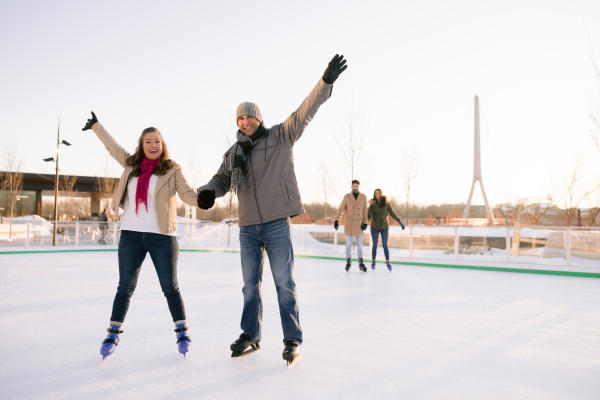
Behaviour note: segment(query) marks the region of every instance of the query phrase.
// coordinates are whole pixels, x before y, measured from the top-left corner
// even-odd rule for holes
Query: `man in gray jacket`
[[[198,203],[201,208],[208,209],[213,206],[215,197],[224,196],[230,189],[238,195],[239,209],[240,242],[244,305],[241,321],[242,334],[231,346],[233,357],[258,349],[261,337],[262,303],[260,290],[265,250],[269,259],[277,293],[285,347],[282,357],[290,364],[298,355],[302,337],[293,271],[294,261],[290,232],[290,218],[304,212],[296,179],[293,160],[293,146],[323,103],[330,97],[333,83],[347,67],[344,57],[336,54],[330,62],[322,78],[296,111],[283,122],[268,129],[264,127],[261,112],[256,104],[247,102],[240,104],[237,109],[237,142],[225,153],[223,161],[218,171],[208,183],[198,189]]]

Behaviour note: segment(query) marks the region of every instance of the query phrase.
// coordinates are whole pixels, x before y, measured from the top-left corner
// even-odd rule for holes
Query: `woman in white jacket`
[[[179,352],[185,356],[190,350],[190,342],[183,301],[178,287],[177,272],[178,244],[176,238],[176,192],[185,203],[197,206],[197,197],[195,191],[187,183],[181,171],[181,167],[171,160],[165,143],[159,130],[153,127],[147,128],[141,134],[134,154],[129,153],[121,147],[97,120],[96,116],[92,111],[92,118],[88,120],[82,130],[92,129],[116,161],[123,166],[124,170],[114,194],[112,203],[113,211],[117,214],[119,206],[124,210],[121,220],[121,232],[118,250],[119,272],[119,282],[112,309],[108,334],[101,347],[100,352],[104,359],[113,353],[118,342],[122,324],[129,306],[130,299],[135,289],[142,263],[149,252],[155,268],[172,317],[174,322]]]

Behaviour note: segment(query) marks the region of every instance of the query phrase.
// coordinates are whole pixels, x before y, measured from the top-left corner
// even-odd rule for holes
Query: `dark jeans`
[[[292,339],[302,342],[302,331],[300,325],[296,291],[293,276],[294,258],[290,232],[289,218],[283,218],[271,222],[240,227],[241,264],[244,284],[243,288],[244,306],[241,321],[241,330],[259,341],[261,337],[262,311],[261,286],[265,249],[268,256],[277,293],[282,327],[285,340]]]
[[[388,242],[388,235],[389,229],[379,230],[371,228],[372,246],[372,260],[376,259],[377,248],[379,235],[381,234],[383,248],[384,250],[385,259],[388,260],[390,259],[389,255]]]
[[[123,322],[129,306],[130,299],[134,292],[141,267],[147,253],[149,253],[157,273],[161,288],[166,298],[173,321],[186,320],[185,312],[177,281],[177,269],[178,247],[176,237],[160,234],[125,230],[121,232],[118,250],[119,270],[119,282],[112,309],[111,321],[118,321]]]

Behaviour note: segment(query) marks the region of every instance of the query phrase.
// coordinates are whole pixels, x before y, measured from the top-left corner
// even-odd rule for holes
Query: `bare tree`
[[[76,199],[74,198],[76,194],[75,186],[77,181],[77,176],[63,176],[61,181],[59,181],[59,192],[62,191],[63,195],[68,198],[62,202],[62,213],[66,214],[68,220],[70,216],[74,215],[75,207],[77,203]],[[61,215],[61,211],[57,214]],[[59,206],[61,205],[59,202]]]
[[[6,169],[6,172],[2,173],[0,177],[0,187],[7,192],[7,207],[8,211],[7,214],[9,218],[9,240],[12,240],[12,223],[14,216],[15,207],[23,188],[23,173],[19,172],[21,165],[15,153],[7,148],[4,148],[4,153]]]
[[[519,199],[514,203],[507,203],[501,204],[496,208],[500,213],[504,219],[506,225],[512,225],[517,222],[521,223],[521,217],[522,213],[526,208],[527,199]]]
[[[411,193],[417,176],[422,172],[423,167],[420,155],[418,151],[413,149],[408,151],[403,152],[400,158],[400,168],[402,179],[402,184],[401,188],[404,192],[406,203],[406,211],[405,215],[406,223],[409,221],[409,205]]]
[[[110,176],[115,176],[114,170],[110,167],[109,160],[108,156],[107,156],[103,170],[103,177],[96,177],[95,186],[100,198],[100,211],[104,210],[104,208],[109,207],[107,203],[104,207],[102,204],[102,199],[107,199],[106,201],[108,204],[108,199],[110,199],[114,193],[118,184],[118,179],[110,178]]]
[[[594,184],[590,185],[583,182],[583,172],[585,169],[580,158],[577,158],[573,167],[563,178],[561,190],[559,194],[564,208],[568,226],[572,225],[572,220],[581,203],[600,188],[600,184]]]
[[[596,103],[592,110],[590,114],[590,122],[592,138],[598,150],[600,151],[600,103]]]
[[[600,150],[600,69],[597,61],[596,60],[596,53],[593,46],[590,41],[591,50],[592,54],[592,62],[594,70],[594,74],[596,79],[596,88],[597,96],[596,100],[592,102],[591,106],[590,117],[590,126],[592,138],[598,150]]]
[[[359,128],[358,117],[358,112],[353,109],[347,119],[342,121],[340,125],[340,133],[337,139],[344,156],[344,162],[347,168],[346,173],[350,175],[348,181],[354,180],[359,176],[360,158],[364,142],[364,136]]]
[[[96,179],[95,186],[100,198],[101,199],[106,198],[110,198],[116,189],[117,183],[118,185],[118,180],[113,178],[105,177],[97,177]],[[104,209],[101,204],[100,211]]]
[[[324,160],[321,160],[320,171],[320,181],[319,183],[323,205],[324,213],[322,217],[327,218],[329,209],[328,200],[329,195],[335,196],[336,192],[334,188],[334,183]],[[317,218],[319,216],[314,216]]]

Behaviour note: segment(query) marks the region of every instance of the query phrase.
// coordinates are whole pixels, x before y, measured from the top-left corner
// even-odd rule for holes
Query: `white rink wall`
[[[595,272],[600,269],[600,232],[596,230],[556,227],[519,227],[425,226],[410,226],[404,231],[398,226],[390,226],[390,258],[395,261],[497,265],[563,268],[569,270],[576,268]],[[179,218],[177,235],[181,249],[214,249],[239,250],[239,225],[233,224],[193,221]],[[336,232],[331,225],[291,224],[291,234],[296,254],[316,255],[345,258],[343,226]],[[0,227],[0,251],[29,250],[52,247],[53,223],[36,216],[15,219],[12,226],[12,241],[8,236],[9,224],[4,220]],[[101,234],[98,222],[68,222],[60,221],[57,226],[57,246],[61,248],[94,248],[107,249],[116,248],[120,231],[118,222],[111,222],[107,231],[104,245],[97,244]],[[371,260],[370,236],[368,227],[364,234],[363,259]],[[377,260],[384,260],[383,250],[380,242],[377,254]],[[352,257],[357,258],[356,249],[353,245]]]

